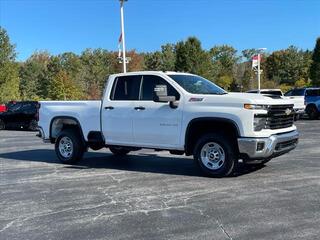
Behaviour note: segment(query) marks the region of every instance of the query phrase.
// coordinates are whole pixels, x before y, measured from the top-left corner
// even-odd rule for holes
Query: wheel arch
[[[53,118],[52,118],[50,122],[49,135],[49,136],[51,143],[54,143],[60,132],[65,129],[73,129],[77,130],[81,137],[81,139],[85,144],[85,139],[83,133],[81,125],[79,121],[79,120],[74,117],[68,116],[57,116]]]
[[[188,124],[186,129],[185,138],[185,142],[184,146],[186,155],[192,155],[194,147],[196,143],[198,137],[206,133],[211,132],[218,132],[225,131],[231,138],[235,140],[234,142],[236,143],[236,138],[240,135],[240,131],[239,127],[235,121],[227,118],[213,117],[202,117],[196,118],[191,120]]]

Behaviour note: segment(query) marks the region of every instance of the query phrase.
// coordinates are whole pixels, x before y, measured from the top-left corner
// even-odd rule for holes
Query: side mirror
[[[174,96],[168,96],[167,93],[167,85],[156,85],[154,89],[154,94],[153,101],[156,102],[161,102],[170,103],[170,107],[174,108],[178,107],[173,103],[176,101],[176,97]]]
[[[154,89],[154,96],[153,100],[156,102],[167,102],[176,101],[175,96],[168,96],[167,93],[167,86],[165,85],[156,85]]]

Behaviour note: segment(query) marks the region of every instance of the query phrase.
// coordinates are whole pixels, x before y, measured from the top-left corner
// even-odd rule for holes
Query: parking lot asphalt
[[[320,231],[320,121],[303,120],[296,123],[301,135],[297,149],[285,155],[274,159],[262,168],[240,166],[238,173],[235,177],[218,179],[202,177],[190,157],[170,155],[166,152],[143,151],[135,152],[124,158],[113,157],[107,150],[86,153],[84,159],[78,164],[73,166],[60,164],[56,158],[52,145],[44,144],[36,137],[34,132],[0,131],[0,240],[29,239],[189,239],[319,239]]]

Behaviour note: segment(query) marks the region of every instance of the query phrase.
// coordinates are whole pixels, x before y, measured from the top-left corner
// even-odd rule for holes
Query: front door
[[[180,145],[180,138],[182,115],[182,104],[179,104],[177,108],[171,108],[168,103],[153,102],[154,87],[157,85],[167,85],[168,95],[177,97],[176,98],[178,102],[180,99],[180,95],[177,90],[173,87],[164,79],[159,76],[153,75],[144,75],[142,78],[139,101],[135,101],[135,109],[133,115],[133,136],[135,144],[140,146],[160,148],[178,149]]]

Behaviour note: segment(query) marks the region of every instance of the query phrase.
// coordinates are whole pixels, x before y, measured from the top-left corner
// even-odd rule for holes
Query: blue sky
[[[125,5],[125,24],[127,49],[135,49],[140,52],[158,50],[163,43],[173,43],[185,39],[189,36],[195,36],[200,39],[204,48],[208,49],[215,45],[224,44],[230,44],[240,51],[247,48],[267,47],[269,51],[286,48],[291,44],[304,49],[313,49],[316,38],[320,36],[320,0],[306,0],[302,1],[292,0],[236,0],[232,1],[222,0],[129,0]],[[117,43],[120,32],[120,16],[118,0],[0,0],[0,25],[6,29],[11,37],[11,41],[17,45],[18,59],[25,60],[36,50],[46,50],[53,54],[57,54],[68,51],[80,53],[87,48],[103,48],[117,51]]]

